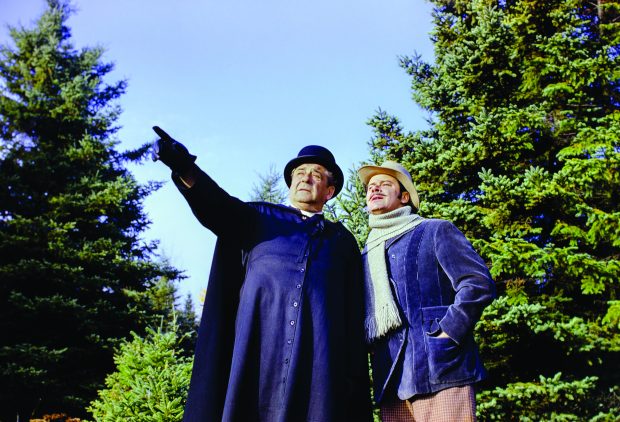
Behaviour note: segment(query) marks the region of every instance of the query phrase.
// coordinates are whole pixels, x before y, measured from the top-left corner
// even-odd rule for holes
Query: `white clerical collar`
[[[302,214],[303,215],[307,217],[311,217],[318,214],[322,214],[322,211],[318,212],[312,212],[299,209],[299,210]]]

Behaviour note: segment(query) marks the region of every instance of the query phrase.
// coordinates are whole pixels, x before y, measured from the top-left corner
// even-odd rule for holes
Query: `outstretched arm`
[[[243,243],[251,239],[258,214],[255,208],[236,198],[231,196],[220,187],[204,172],[195,164],[196,156],[189,153],[188,149],[182,144],[174,139],[157,125],[152,128],[160,138],[154,144],[153,159],[161,161],[172,170],[172,178],[177,187],[188,202],[194,214],[200,223],[218,236],[222,236]]]

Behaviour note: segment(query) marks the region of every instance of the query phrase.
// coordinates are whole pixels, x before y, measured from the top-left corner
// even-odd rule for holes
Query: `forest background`
[[[617,420],[620,405],[618,385],[620,309],[618,297],[619,198],[619,6],[617,2],[551,1],[432,1],[432,57],[414,54],[399,57],[400,70],[410,78],[412,99],[428,116],[423,128],[408,129],[397,116],[379,109],[364,120],[374,132],[361,161],[380,163],[386,158],[401,161],[412,172],[423,199],[420,214],[452,220],[472,241],[490,267],[500,293],[475,329],[490,376],[478,393],[480,420]],[[126,91],[126,81],[113,79],[99,47],[73,48],[68,23],[69,4],[50,0],[50,8],[36,25],[11,31],[13,43],[0,51],[0,117],[2,141],[0,175],[2,179],[0,249],[2,356],[0,403],[2,421],[56,411],[100,419],[147,415],[153,420],[176,420],[180,416],[190,367],[193,317],[191,305],[173,312],[176,282],[182,275],[143,235],[149,224],[143,202],[160,184],[138,182],[127,166],[147,158],[147,144],[137,143],[126,151],[118,151],[118,100]],[[362,244],[367,233],[361,188],[352,175],[330,214],[346,223]],[[232,151],[212,160],[225,165],[237,155]],[[270,161],[256,160],[258,173]]]

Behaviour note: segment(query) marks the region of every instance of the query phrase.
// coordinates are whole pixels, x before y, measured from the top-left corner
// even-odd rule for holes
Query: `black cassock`
[[[295,208],[265,203],[246,203],[228,195],[201,171],[196,183],[191,189],[180,189],[200,222],[218,236],[199,331],[192,376],[184,418],[184,422],[223,421],[263,421],[274,422],[297,421],[372,421],[367,358],[363,325],[364,314],[362,268],[360,254],[353,236],[340,224],[325,220],[321,214],[306,218]]]

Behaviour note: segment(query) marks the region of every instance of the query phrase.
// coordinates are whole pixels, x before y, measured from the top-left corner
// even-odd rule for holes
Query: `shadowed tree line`
[[[125,168],[126,163],[141,160],[148,146],[132,151],[118,152],[115,123],[121,111],[116,101],[126,90],[126,81],[108,83],[105,78],[114,67],[102,61],[102,48],[76,49],[71,43],[66,21],[71,12],[69,4],[63,1],[50,0],[46,11],[33,28],[12,28],[10,32],[13,44],[0,47],[0,303],[0,421],[26,420],[35,414],[65,412],[75,416],[84,416],[86,407],[102,387],[105,376],[115,368],[112,358],[115,349],[132,332],[143,334],[146,327],[160,325],[162,318],[170,321],[176,292],[172,282],[183,277],[178,271],[156,255],[156,242],[145,242],[141,237],[150,223],[142,208],[145,197],[159,187],[159,183],[140,185]],[[187,330],[193,329],[194,315],[185,311],[177,321]],[[192,349],[191,340],[184,340],[188,349]]]

